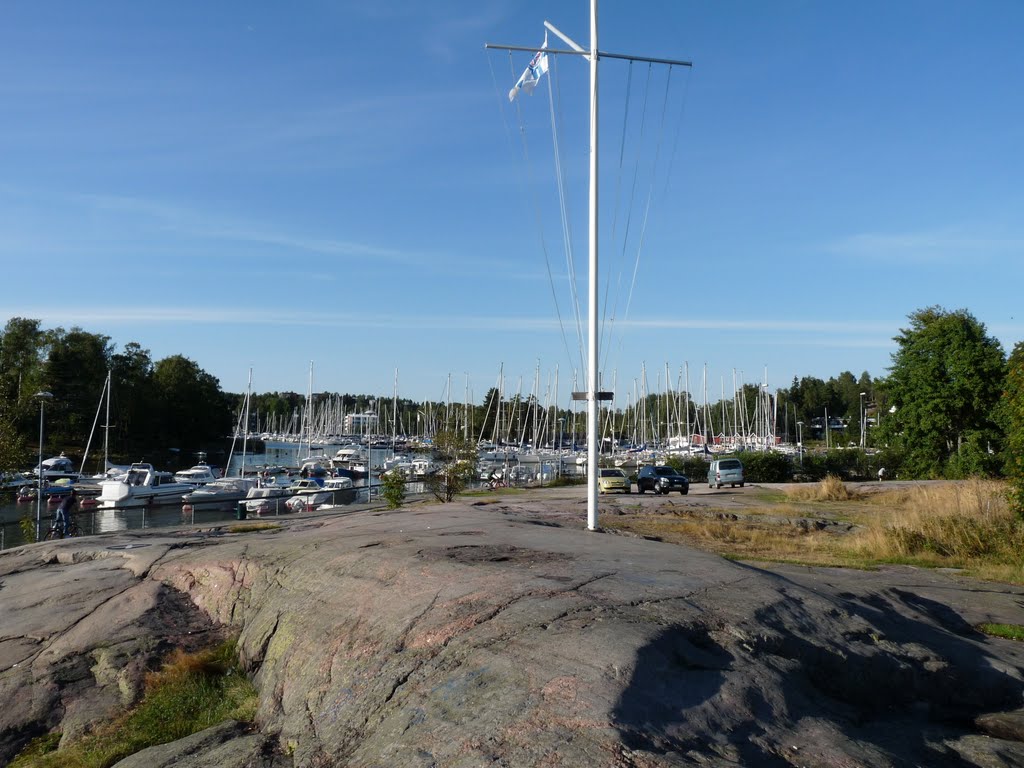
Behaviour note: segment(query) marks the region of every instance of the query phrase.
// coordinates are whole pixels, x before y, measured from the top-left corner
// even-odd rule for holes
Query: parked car
[[[744,482],[743,466],[739,459],[731,458],[712,461],[709,467],[707,479],[710,488],[720,488],[724,485],[744,487]]]
[[[623,470],[615,468],[601,468],[598,481],[599,491],[601,494],[611,491],[621,491],[625,493],[631,493],[631,483],[630,479]]]
[[[687,494],[689,489],[689,479],[670,466],[645,466],[640,469],[637,479],[638,492],[642,494],[648,490],[658,493],[667,494],[671,491],[678,491],[682,494]]]

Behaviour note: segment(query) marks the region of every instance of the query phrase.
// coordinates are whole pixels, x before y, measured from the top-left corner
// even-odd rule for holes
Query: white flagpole
[[[691,62],[628,55],[608,52],[600,53],[598,47],[597,0],[591,0],[591,44],[589,53],[549,22],[544,22],[545,27],[569,45],[571,50],[545,49],[547,55],[562,54],[581,55],[589,60],[591,79],[590,110],[590,164],[589,209],[588,354],[587,392],[573,392],[573,401],[587,399],[588,443],[587,455],[588,493],[588,530],[594,530],[598,528],[599,428],[599,402],[603,399],[611,399],[611,393],[599,392],[598,373],[599,369],[597,325],[598,311],[598,70],[598,57],[683,66],[691,66]],[[486,44],[485,47],[512,51],[538,51],[531,47]]]
[[[591,0],[590,101],[590,170],[589,193],[589,258],[588,375],[587,391],[588,405],[588,530],[597,530],[598,524],[599,435],[598,422],[599,407],[598,394],[598,372],[599,368],[597,332],[598,312],[598,84],[598,31],[597,0]]]

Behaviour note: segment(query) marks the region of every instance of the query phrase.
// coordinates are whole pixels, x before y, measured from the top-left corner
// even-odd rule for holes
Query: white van
[[[720,488],[724,485],[744,487],[744,481],[743,466],[739,459],[730,458],[711,461],[708,472],[708,480],[709,488]]]

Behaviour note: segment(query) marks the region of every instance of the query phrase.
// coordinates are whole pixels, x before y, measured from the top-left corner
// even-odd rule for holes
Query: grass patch
[[[772,504],[785,502],[791,498],[790,494],[786,490],[758,487],[754,489],[747,495],[760,502]]]
[[[817,484],[792,489],[787,495],[791,502],[743,509],[741,515],[714,514],[685,510],[671,514],[638,512],[606,518],[607,527],[681,543],[712,551],[731,559],[862,568],[888,564],[957,568],[976,578],[1012,583],[1024,583],[1024,522],[1009,509],[1003,483],[979,479],[957,482],[920,484],[858,496],[836,477]]]
[[[240,533],[282,530],[282,525],[275,523],[265,522],[255,523],[245,523],[229,526],[228,531],[232,533]]]
[[[1016,625],[986,623],[979,625],[978,629],[985,634],[1002,638],[1020,641],[1024,641],[1024,626]]]
[[[143,697],[139,704],[113,721],[96,726],[90,733],[57,750],[60,734],[49,734],[33,741],[11,764],[11,768],[106,768],[126,757],[148,747],[177,740],[227,720],[252,722],[258,701],[257,692],[240,667],[234,640],[211,649],[196,653],[172,652],[160,670],[147,675]]]

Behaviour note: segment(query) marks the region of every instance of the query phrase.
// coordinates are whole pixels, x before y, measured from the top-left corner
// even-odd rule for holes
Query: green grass
[[[790,501],[790,497],[785,490],[765,488],[758,488],[748,495],[760,502],[774,504]]]
[[[985,634],[1002,638],[1020,641],[1024,641],[1024,626],[1018,625],[984,623],[977,628]]]
[[[98,725],[91,732],[58,750],[59,734],[48,734],[33,741],[11,764],[11,768],[107,768],[126,757],[148,747],[177,740],[227,720],[250,722],[254,717],[258,701],[257,692],[238,665],[236,645],[231,641],[206,651],[190,654],[175,650],[160,671],[147,675],[144,697],[139,704],[114,721]]]

